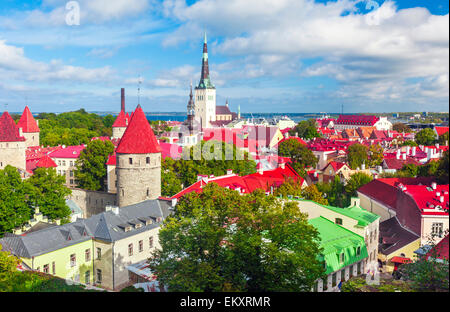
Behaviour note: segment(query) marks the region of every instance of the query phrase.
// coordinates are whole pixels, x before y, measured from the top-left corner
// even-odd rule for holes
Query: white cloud
[[[52,60],[48,63],[35,61],[25,56],[23,48],[18,47],[6,44],[5,40],[0,40],[0,72],[1,76],[8,77],[12,80],[16,79],[23,81],[62,81],[93,82],[113,80],[114,76],[114,71],[108,66],[100,68],[88,68],[63,64],[61,60]]]

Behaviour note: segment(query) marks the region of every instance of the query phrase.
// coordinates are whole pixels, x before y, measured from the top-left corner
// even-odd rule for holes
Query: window
[[[323,289],[324,291],[328,290],[328,278],[324,281],[323,282]]]
[[[73,171],[71,170],[68,172],[70,173],[70,177],[73,177]]]
[[[133,244],[132,243],[128,245],[128,255],[131,256],[133,255]]]
[[[76,256],[77,255],[73,254],[71,255],[70,256],[70,263],[71,267],[76,266]]]
[[[150,237],[149,240],[149,248],[153,248],[153,237]]]
[[[74,184],[74,180],[72,179],[70,179],[70,184]]]
[[[90,271],[86,271],[85,274],[85,284],[90,284]]]
[[[133,159],[131,158],[129,158],[129,163],[130,165],[133,164]]]
[[[443,223],[433,223],[432,226],[432,235],[435,236],[442,237],[443,233]]]
[[[336,224],[341,225],[343,224],[342,219],[340,218],[336,218],[335,221]]]
[[[361,247],[358,246],[356,251],[356,255],[359,256],[361,255]]]
[[[337,276],[335,272],[332,276],[332,287],[335,287],[336,286],[336,282]]]
[[[85,252],[85,262],[89,262],[91,259],[90,249],[86,249]]]
[[[101,284],[102,280],[102,271],[99,269],[97,269],[96,273],[97,273],[96,275],[97,279],[97,283],[100,284]]]
[[[63,166],[66,166],[66,161],[65,160],[62,162]]]
[[[146,164],[150,164],[150,157],[146,157]]]
[[[70,166],[73,166],[73,161],[70,161]]]
[[[56,268],[54,260],[52,263],[52,273],[54,276],[56,272]]]
[[[343,263],[345,259],[345,255],[346,254],[342,253],[340,255],[340,262]]]
[[[353,265],[351,265],[349,269],[349,272],[351,278],[353,275]]]
[[[97,246],[97,259],[100,260],[101,258],[101,248],[98,248]]]
[[[49,274],[49,264],[45,264],[43,267],[43,272],[47,274]]]
[[[361,274],[361,262],[358,262],[357,267],[357,273],[358,275]]]
[[[141,239],[139,242],[139,252],[142,252],[143,250],[143,242]]]
[[[340,279],[341,281],[345,281],[345,270],[346,269],[340,271]]]

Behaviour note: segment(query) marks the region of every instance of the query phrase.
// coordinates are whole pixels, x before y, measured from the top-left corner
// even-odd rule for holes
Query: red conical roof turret
[[[19,129],[10,115],[7,111],[5,111],[0,118],[0,142],[10,142],[25,141],[25,138],[20,136],[19,133]]]
[[[113,127],[127,127],[128,123],[127,122],[127,118],[124,111],[122,110],[117,117],[115,121],[112,126]]]
[[[22,128],[23,133],[29,133],[40,132],[40,130],[35,119],[34,118],[29,109],[28,106],[26,106],[20,119],[17,125],[17,127]]]
[[[159,153],[161,152],[161,148],[147,119],[141,107],[139,105],[134,112],[128,126],[123,135],[116,150],[116,153],[129,154],[136,154]]]

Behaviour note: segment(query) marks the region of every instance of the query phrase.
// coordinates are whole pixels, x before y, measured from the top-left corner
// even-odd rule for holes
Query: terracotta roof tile
[[[28,106],[26,106],[19,121],[17,125],[17,127],[22,128],[23,133],[31,133],[40,132],[40,130],[35,119],[34,118],[29,109]]]
[[[127,128],[124,133],[116,150],[116,153],[129,154],[136,154],[159,153],[161,152],[161,148],[145,115],[141,107],[139,105],[134,112]]]
[[[19,136],[19,129],[10,115],[7,111],[5,111],[0,118],[0,142],[12,142],[25,141],[24,137]]]

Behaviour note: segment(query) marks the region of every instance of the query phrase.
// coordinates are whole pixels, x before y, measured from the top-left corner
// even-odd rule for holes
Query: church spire
[[[213,84],[212,84],[210,80],[209,69],[208,59],[207,42],[207,38],[206,33],[205,31],[204,36],[203,52],[202,61],[202,65],[201,78],[199,84],[197,88],[203,89],[208,88],[215,88]]]

